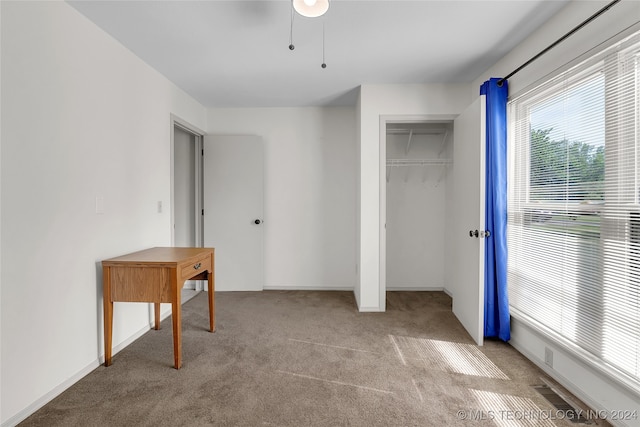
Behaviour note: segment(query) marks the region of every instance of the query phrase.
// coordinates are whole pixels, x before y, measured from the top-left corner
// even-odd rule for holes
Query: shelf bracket
[[[439,152],[438,157],[440,157],[444,151],[446,146],[446,142],[448,134],[448,129],[446,129],[444,133],[443,139],[441,144]]]
[[[411,141],[412,141],[413,129],[410,129],[409,134],[407,145],[405,151],[405,155],[408,155],[410,149]]]

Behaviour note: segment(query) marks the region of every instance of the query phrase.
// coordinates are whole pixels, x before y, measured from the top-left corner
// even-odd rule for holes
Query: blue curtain
[[[480,94],[486,96],[486,188],[485,229],[491,232],[491,236],[485,239],[485,271],[484,282],[485,286],[484,329],[484,337],[496,337],[507,342],[510,338],[510,319],[507,286],[507,251],[506,240],[507,206],[507,112],[508,83],[504,81],[500,87],[498,84],[499,78],[492,78],[481,85]]]

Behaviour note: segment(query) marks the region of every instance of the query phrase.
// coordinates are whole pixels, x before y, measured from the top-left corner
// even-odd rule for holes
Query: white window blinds
[[[640,60],[640,32],[509,102],[509,144],[508,267],[509,298],[513,315],[531,324],[620,380],[637,388],[640,383]]]

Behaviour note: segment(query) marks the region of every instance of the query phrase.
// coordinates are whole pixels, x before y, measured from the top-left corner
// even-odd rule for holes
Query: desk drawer
[[[212,271],[211,258],[208,256],[204,258],[186,265],[181,268],[180,272],[180,276],[182,280],[187,280],[205,271]]]

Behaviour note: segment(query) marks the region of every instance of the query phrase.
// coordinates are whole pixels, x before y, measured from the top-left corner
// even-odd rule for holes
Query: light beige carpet
[[[491,340],[477,348],[451,312],[451,300],[446,294],[438,292],[390,292],[387,296],[387,313],[358,313],[352,292],[290,291],[265,291],[240,293],[216,293],[217,333],[207,332],[207,301],[204,292],[183,305],[183,368],[173,369],[171,318],[164,320],[160,331],[151,331],[113,357],[113,366],[98,368],[26,420],[24,426],[451,426],[488,425],[509,426],[573,426],[566,420],[554,419],[555,408],[531,387],[541,383],[542,372],[506,343]]]

